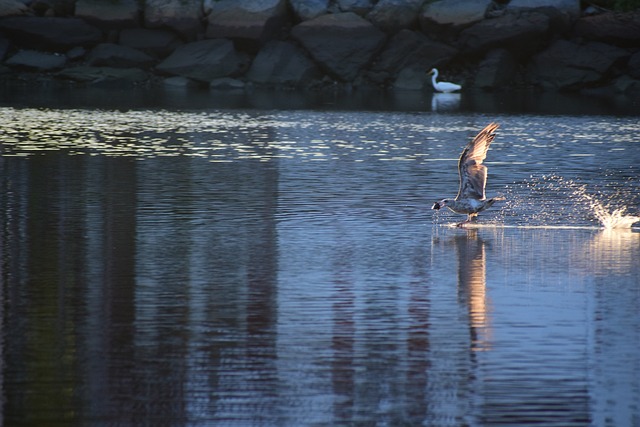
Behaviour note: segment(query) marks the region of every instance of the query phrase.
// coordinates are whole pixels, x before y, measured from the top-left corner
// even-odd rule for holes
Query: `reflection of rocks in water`
[[[458,110],[460,105],[460,93],[433,93],[431,100],[431,105],[432,111],[437,112],[448,112]]]
[[[486,267],[485,244],[483,240],[478,238],[476,230],[465,235],[455,236],[454,241],[456,246],[458,258],[458,298],[460,303],[467,305],[469,316],[469,324],[473,351],[489,349],[489,333],[490,327],[488,313],[486,289]]]
[[[591,260],[590,269],[596,274],[627,274],[632,271],[635,265],[640,259],[640,233],[636,233],[629,230],[623,230],[613,229],[600,231],[589,243],[584,255],[586,259]]]

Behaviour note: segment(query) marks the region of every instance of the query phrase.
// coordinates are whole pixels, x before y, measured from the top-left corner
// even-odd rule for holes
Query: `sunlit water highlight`
[[[604,218],[639,215],[638,118],[373,112],[221,110],[107,110],[0,108],[0,277],[2,281],[2,384],[4,425],[294,425],[519,425],[633,425],[640,417],[640,356],[640,235],[637,228],[604,229]],[[503,195],[507,199],[479,216],[479,229],[442,228],[464,217],[429,209],[434,201],[457,194],[457,157],[469,139],[490,120],[502,125],[485,163],[489,166],[488,196]]]

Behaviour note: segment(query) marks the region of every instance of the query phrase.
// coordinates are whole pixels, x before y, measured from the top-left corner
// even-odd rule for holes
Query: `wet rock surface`
[[[172,75],[177,75],[190,78],[202,82],[207,83],[216,78],[231,76],[239,70],[241,63],[241,59],[234,47],[231,41],[223,39],[213,39],[194,42],[183,45],[178,48],[167,58],[159,64],[155,69],[161,72]]]
[[[504,90],[523,87],[565,91],[611,91],[640,97],[640,12],[583,11],[579,0],[433,0],[157,0],[105,2],[98,0],[67,0],[27,4],[11,0],[0,4],[0,55],[4,68],[1,79],[60,79],[85,84],[156,84],[166,80],[166,85],[177,87],[213,87],[217,90],[247,90],[254,86],[317,88],[331,86],[392,88],[406,90],[432,90],[426,71],[436,66],[447,79],[461,84],[463,89]]]
[[[292,29],[292,35],[328,73],[344,81],[353,81],[361,70],[373,59],[373,55],[381,48],[385,39],[384,34],[371,23],[352,12],[324,15],[309,21],[305,21]]]

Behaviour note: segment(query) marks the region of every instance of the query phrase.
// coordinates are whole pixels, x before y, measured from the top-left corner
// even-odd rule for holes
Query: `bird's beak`
[[[432,209],[437,210],[438,210],[442,207],[439,202],[435,202],[433,206],[432,205]]]
[[[433,74],[433,70],[431,70],[427,72],[427,75],[432,75]]]

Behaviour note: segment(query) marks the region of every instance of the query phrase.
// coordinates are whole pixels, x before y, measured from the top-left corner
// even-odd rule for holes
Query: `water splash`
[[[623,206],[618,208],[610,208],[591,196],[586,191],[586,186],[578,191],[578,197],[579,197],[589,204],[593,214],[596,218],[606,230],[617,229],[627,229],[640,220],[640,216],[626,215],[627,207]]]
[[[630,229],[632,225],[640,220],[640,216],[626,214],[629,204],[634,205],[638,196],[626,183],[610,182],[600,186],[590,185],[574,180],[555,175],[545,175],[540,177],[533,177],[522,183],[507,186],[505,194],[507,201],[499,214],[505,222],[512,218],[520,225],[592,225],[596,222],[605,229]]]

